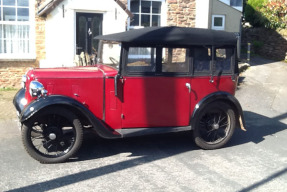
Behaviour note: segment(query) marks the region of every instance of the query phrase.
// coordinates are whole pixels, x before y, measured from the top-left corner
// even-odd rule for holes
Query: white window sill
[[[36,56],[34,55],[1,55],[0,53],[0,61],[34,61],[36,60]]]

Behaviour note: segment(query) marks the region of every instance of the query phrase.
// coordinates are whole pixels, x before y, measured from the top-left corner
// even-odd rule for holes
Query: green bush
[[[266,28],[275,29],[283,29],[287,28],[287,6],[286,4],[281,2],[282,1],[276,1],[274,0],[270,2],[265,2],[263,7],[260,8],[260,11],[265,19],[264,25]]]
[[[255,27],[259,27],[264,26],[264,17],[263,19],[261,12],[260,14],[260,9],[264,6],[262,5],[268,1],[266,0],[249,0],[246,2],[245,9],[245,20],[251,24],[251,25]]]

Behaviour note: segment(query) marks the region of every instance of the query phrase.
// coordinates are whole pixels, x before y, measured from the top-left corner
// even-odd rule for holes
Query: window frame
[[[228,75],[233,74],[234,69],[235,59],[234,60],[235,56],[235,49],[231,47],[225,46],[221,47],[215,47],[214,52],[214,60],[215,64],[214,65],[215,67],[214,72],[215,76],[221,75],[220,76],[224,75]],[[216,68],[217,57],[216,50],[218,49],[226,49],[224,50],[230,49],[232,51],[229,59],[230,59],[231,64],[230,66],[230,70],[228,71],[220,71],[218,72]]]
[[[152,16],[156,15],[159,16],[160,16],[160,24],[157,26],[162,26],[163,22],[164,22],[163,17],[164,6],[165,0],[139,0],[140,3],[139,8],[139,12],[132,12],[131,7],[131,1],[133,0],[128,0],[128,9],[134,14],[139,14],[139,25],[137,26],[131,26],[131,21],[129,17],[128,20],[128,30],[133,29],[143,28],[145,27],[141,25],[141,15],[149,15],[150,17],[150,26],[148,27],[152,27]],[[142,1],[153,2],[160,2],[161,4],[160,8],[161,12],[159,13],[152,13],[152,8],[150,9],[150,13],[142,13],[141,10],[141,5]]]
[[[148,46],[142,45],[123,45],[122,50],[123,48],[122,55],[121,64],[119,73],[123,76],[131,76],[135,77],[150,76],[176,76],[185,77],[189,76],[189,78],[192,74],[191,56],[190,52],[190,47],[178,46],[174,47],[164,46],[156,46],[152,45]],[[131,72],[127,70],[127,66],[129,50],[129,47],[136,47],[143,48],[141,47],[151,48],[155,48],[156,56],[156,60],[155,64],[156,70],[153,72]],[[188,63],[189,67],[189,71],[187,72],[163,72],[162,70],[162,66],[163,52],[166,48],[185,48],[186,50],[186,62]]]
[[[214,30],[225,30],[225,15],[212,15],[212,27],[210,27]],[[215,18],[222,18],[222,25],[220,26],[216,26],[214,25],[215,23]]]
[[[0,24],[2,27],[0,28],[2,36],[0,38],[0,42],[3,46],[2,49],[4,49],[4,42],[6,38],[4,38],[4,25],[23,26],[29,26],[29,35],[28,39],[29,43],[29,53],[0,53],[0,60],[34,60],[36,59],[35,42],[35,2],[32,0],[28,0],[29,4],[29,6],[18,6],[17,4],[17,0],[15,0],[15,5],[11,6],[5,5],[4,7],[9,7],[14,8],[16,9],[15,16],[15,21],[4,21],[2,15],[3,15],[3,2],[2,0],[0,6],[1,12],[1,16],[2,20],[0,20]],[[18,21],[17,16],[17,8],[28,8],[29,10],[29,20],[27,21]]]
[[[195,49],[202,46],[194,46],[190,48],[191,62],[191,67],[192,75],[193,77],[206,76],[232,76],[238,72],[238,71],[236,68],[236,60],[237,54],[236,56],[237,50],[237,48],[233,46],[203,46],[211,49],[211,59],[209,65],[209,71],[199,72],[194,70],[194,49]],[[232,51],[230,68],[230,71],[227,72],[227,71],[221,73],[216,71],[216,49],[231,49]]]

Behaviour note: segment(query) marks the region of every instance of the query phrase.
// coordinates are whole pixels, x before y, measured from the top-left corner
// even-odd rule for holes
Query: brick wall
[[[193,27],[195,27],[196,4],[196,0],[167,0],[167,25],[170,26]]]
[[[39,66],[39,62],[41,59],[45,59],[45,19],[37,16],[35,16],[36,30],[35,38],[36,42],[35,41],[36,55],[36,59],[27,61],[21,60],[0,60],[0,88],[4,88],[11,87],[19,88],[20,86],[21,78],[30,67],[37,67]],[[35,8],[37,5],[35,3]],[[37,12],[37,8],[36,7],[36,12]],[[36,3],[37,1],[34,2]]]

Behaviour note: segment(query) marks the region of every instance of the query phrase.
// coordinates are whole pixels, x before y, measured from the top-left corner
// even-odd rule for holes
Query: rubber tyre
[[[236,124],[235,115],[234,111],[230,105],[226,103],[220,101],[218,102],[213,102],[207,105],[206,107],[199,111],[199,113],[194,123],[194,128],[193,135],[196,145],[203,149],[209,150],[216,149],[223,147],[231,138],[234,132]],[[209,132],[215,132],[222,128],[218,128],[216,129],[211,127],[221,127],[220,125],[218,126],[210,126],[208,125],[213,118],[209,118],[209,122],[208,120],[208,116],[216,116],[216,112],[218,115],[222,114],[226,116],[227,121],[227,125],[225,130],[220,132],[223,132],[224,136],[220,139],[217,141],[206,141],[209,139],[204,136],[209,137],[202,133],[203,132],[207,132],[207,134],[212,134]],[[202,126],[203,122],[205,122],[204,125],[203,124]],[[216,121],[218,120],[214,120],[212,121]],[[214,130],[209,130],[212,129]]]
[[[64,162],[71,157],[78,151],[82,144],[83,138],[83,128],[80,122],[80,121],[75,114],[64,108],[58,107],[54,107],[52,108],[44,109],[36,114],[30,119],[23,123],[22,128],[22,141],[25,148],[29,155],[36,160],[42,163],[50,164],[51,163],[59,163]],[[71,126],[73,130],[73,133],[75,137],[72,145],[70,148],[63,152],[64,154],[58,157],[51,157],[44,154],[38,151],[34,145],[33,145],[31,137],[32,135],[32,129],[36,122],[40,121],[38,120],[50,116],[48,115],[58,116],[64,118]]]

